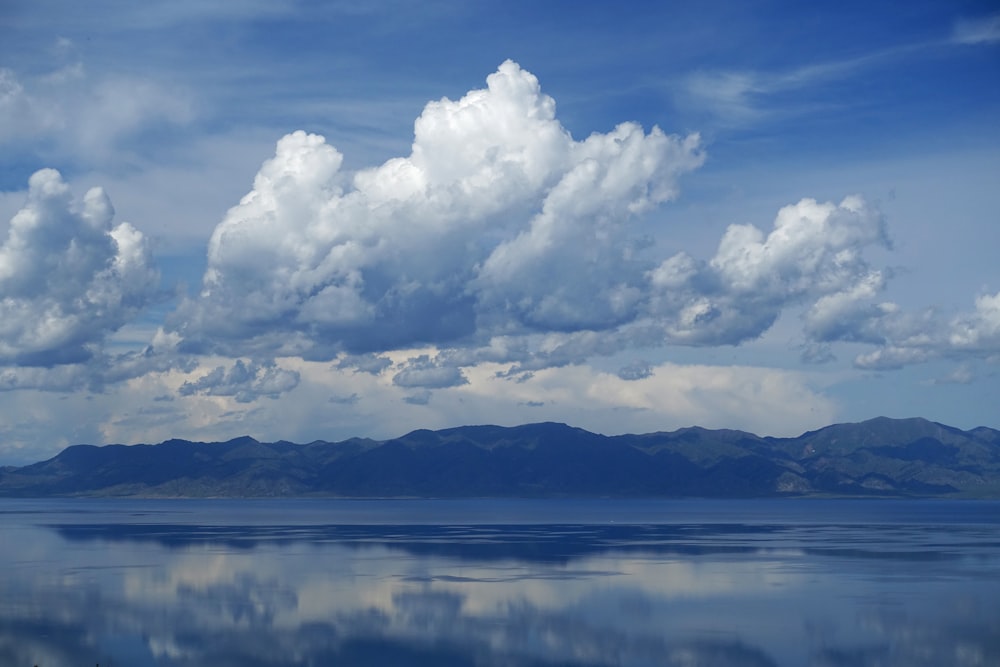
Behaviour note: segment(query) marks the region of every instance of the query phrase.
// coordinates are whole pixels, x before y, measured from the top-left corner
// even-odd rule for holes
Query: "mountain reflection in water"
[[[1000,503],[898,501],[266,501],[4,500],[0,508],[0,664],[53,667],[95,664],[121,666],[433,665],[576,666],[632,665],[746,666],[1000,665]]]

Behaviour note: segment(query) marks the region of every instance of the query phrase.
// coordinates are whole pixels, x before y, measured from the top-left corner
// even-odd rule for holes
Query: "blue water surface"
[[[486,666],[843,666],[1000,665],[1000,503],[991,501],[799,500],[266,500],[0,499],[0,664],[44,667],[101,666],[453,665]]]

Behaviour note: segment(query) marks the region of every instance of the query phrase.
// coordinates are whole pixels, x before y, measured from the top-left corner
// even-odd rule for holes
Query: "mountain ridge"
[[[777,496],[1000,497],[1000,431],[982,426],[966,431],[921,418],[896,419],[879,417],[862,422],[831,425],[793,437],[762,436],[739,430],[690,427],[644,434],[604,435],[553,421],[506,427],[486,424],[432,430],[418,429],[387,441],[353,437],[336,443],[319,440],[302,445],[282,440],[268,444],[245,434],[222,442],[197,442],[174,438],[158,444],[72,445],[50,459],[21,467],[0,467],[0,497],[97,496],[192,497],[586,497],[772,497]]]

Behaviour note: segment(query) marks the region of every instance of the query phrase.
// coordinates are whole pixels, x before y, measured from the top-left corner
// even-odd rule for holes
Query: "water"
[[[1000,502],[815,500],[745,501],[408,501],[0,500],[0,666],[57,667],[351,665],[588,666],[948,666],[1000,665]]]

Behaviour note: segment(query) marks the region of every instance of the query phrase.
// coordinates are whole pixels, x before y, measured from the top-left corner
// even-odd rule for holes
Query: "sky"
[[[1000,18],[996,3],[953,1],[803,3],[783,1],[605,2],[368,2],[175,0],[166,2],[7,0],[0,8],[0,465],[19,465],[51,457],[70,444],[153,443],[175,437],[214,442],[247,434],[263,441],[394,437],[419,428],[560,421],[605,434],[663,431],[693,425],[788,437],[835,422],[916,415],[965,429],[1000,425]]]

